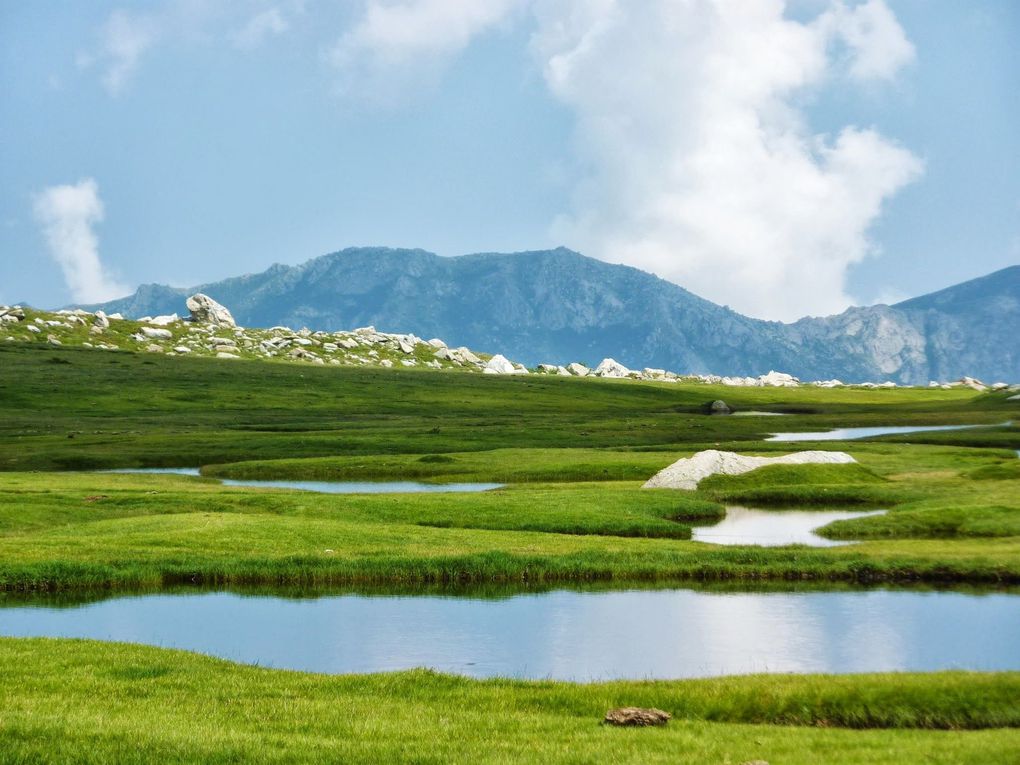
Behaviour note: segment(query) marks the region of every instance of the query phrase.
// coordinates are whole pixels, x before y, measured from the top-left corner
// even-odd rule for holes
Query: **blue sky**
[[[26,301],[45,306],[107,298],[146,283],[197,284],[358,245],[419,246],[445,255],[568,246],[590,255],[643,268],[749,314],[782,319],[919,294],[1020,262],[1020,4],[1006,0],[961,3],[908,1],[748,3],[597,0],[407,0],[235,2],[0,2],[0,302]]]

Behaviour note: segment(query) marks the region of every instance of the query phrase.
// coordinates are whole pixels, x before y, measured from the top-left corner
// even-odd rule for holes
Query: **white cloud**
[[[525,6],[525,0],[367,0],[363,16],[328,52],[327,59],[340,73],[342,90],[384,103],[407,95],[438,76],[447,62],[466,47],[474,37],[500,24],[512,11]]]
[[[678,283],[703,296],[757,316],[782,319],[840,310],[850,303],[844,289],[847,267],[870,254],[867,232],[886,199],[919,175],[923,165],[908,151],[869,129],[846,127],[836,137],[812,134],[797,103],[804,93],[824,85],[834,86],[839,42],[851,78],[889,78],[906,60],[905,38],[881,0],[852,8],[837,3],[808,24],[786,18],[781,0],[758,0],[754,2],[649,0],[639,4],[609,0],[552,0],[535,5],[540,24],[533,43],[553,95],[573,109],[577,121],[576,149],[590,171],[577,188],[572,211],[558,218],[553,229],[566,244],[602,259],[634,265]]]
[[[829,26],[829,32],[848,46],[850,54],[849,75],[859,81],[874,79],[891,80],[903,66],[914,61],[915,49],[884,0],[869,0],[861,5],[849,7],[841,1],[820,17],[820,26]]]
[[[100,302],[122,296],[130,290],[113,280],[105,273],[99,258],[97,238],[93,227],[103,219],[104,211],[96,182],[90,178],[73,185],[63,185],[48,187],[34,197],[34,215],[41,227],[51,254],[62,270],[67,285],[75,301],[84,302]]]
[[[104,86],[111,95],[119,94],[136,71],[141,57],[157,40],[157,26],[150,17],[132,15],[120,10],[112,12],[101,30],[101,45],[99,57],[105,65],[105,71],[102,79]],[[91,59],[86,57],[79,60],[87,62]]]
[[[290,28],[290,24],[279,8],[273,7],[265,10],[250,18],[246,24],[231,35],[234,45],[243,50],[252,50],[260,46],[267,38],[285,33]]]
[[[884,0],[855,3],[831,0],[808,22],[788,17],[784,0],[492,0],[367,0],[365,13],[332,50],[331,60],[342,71],[347,89],[391,99],[433,77],[476,36],[498,25],[520,8],[531,7],[536,24],[531,44],[552,95],[572,109],[576,120],[575,150],[586,173],[577,184],[571,210],[557,218],[552,229],[559,240],[591,256],[641,267],[737,310],[768,318],[794,319],[805,313],[834,313],[850,304],[844,285],[848,267],[875,252],[866,234],[889,198],[924,171],[919,158],[871,128],[846,126],[834,136],[813,134],[803,110],[804,99],[820,89],[891,80],[914,56],[914,49]]]

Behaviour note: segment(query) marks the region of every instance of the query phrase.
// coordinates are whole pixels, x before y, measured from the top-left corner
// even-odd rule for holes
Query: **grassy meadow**
[[[346,585],[541,587],[556,582],[653,585],[689,581],[731,583],[807,581],[832,586],[885,582],[931,586],[1020,584],[1020,401],[967,389],[753,388],[530,376],[500,377],[441,370],[328,367],[281,361],[222,360],[12,343],[0,345],[0,592],[79,595],[186,586],[291,586],[315,589]],[[270,671],[154,648],[65,640],[0,639],[0,762],[458,761],[779,763],[1020,762],[1016,673],[828,677],[758,677],[682,682],[579,684],[468,680],[426,672],[337,677]],[[820,533],[859,544],[831,548],[716,546],[690,541],[691,527],[720,520],[728,504],[767,507],[843,507],[888,510],[884,515],[833,523]],[[849,451],[859,464],[768,467],[739,476],[709,478],[694,492],[640,489],[642,482],[665,466],[706,447],[766,455],[812,448]],[[222,478],[292,480],[407,480],[506,484],[485,493],[340,495],[222,485]],[[764,440],[772,433],[858,425],[982,425],[986,427],[846,442],[781,443]],[[658,705],[677,718],[662,730],[614,730],[596,723],[615,704]],[[703,414],[704,403],[721,398],[738,411],[778,411],[786,416],[713,417]],[[139,467],[201,467],[201,476],[99,472]]]

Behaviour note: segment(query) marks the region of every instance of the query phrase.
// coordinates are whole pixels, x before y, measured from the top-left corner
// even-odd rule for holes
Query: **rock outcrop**
[[[678,460],[649,479],[641,488],[660,488],[690,490],[695,490],[702,479],[716,474],[737,475],[770,465],[805,464],[847,464],[857,462],[852,456],[843,452],[817,451],[806,451],[775,457],[762,457],[741,455],[733,452],[714,450],[705,450],[697,453],[691,457]]]
[[[197,293],[186,299],[186,306],[191,313],[190,320],[197,323],[208,324],[220,327],[235,327],[236,323],[229,310],[213,299],[202,293]]]
[[[743,316],[638,269],[598,261],[564,249],[510,254],[490,253],[449,258],[418,250],[351,248],[292,266],[274,266],[264,272],[188,289],[143,284],[133,296],[96,307],[135,318],[182,311],[185,298],[195,292],[217,296],[245,326],[308,325],[331,332],[372,322],[475,348],[493,349],[525,364],[579,362],[590,366],[606,355],[633,369],[646,367],[741,380],[774,368],[805,380],[884,381],[914,385],[954,380],[966,374],[990,380],[1020,380],[1020,335],[1011,330],[1020,320],[1020,265],[900,304],[852,308],[834,316],[806,318],[788,325]]]

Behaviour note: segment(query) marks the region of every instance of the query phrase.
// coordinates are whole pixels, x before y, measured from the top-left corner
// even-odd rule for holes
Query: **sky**
[[[1012,0],[483,0],[153,0],[142,2],[0,0],[0,303],[25,302],[44,307],[109,300],[148,282],[190,286],[356,246],[420,247],[444,255],[568,247],[594,257],[643,269],[749,315],[784,321],[922,294],[1020,262],[1020,4]]]

